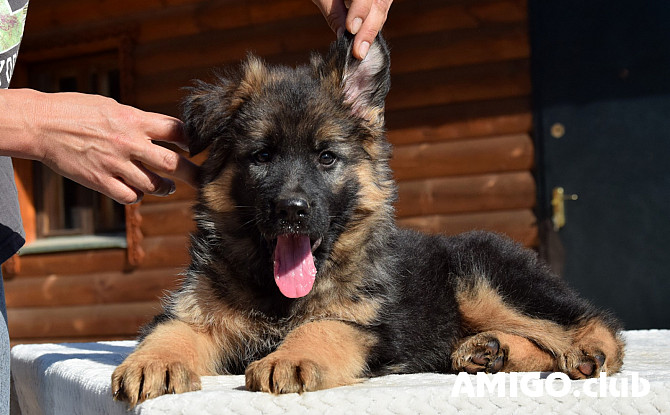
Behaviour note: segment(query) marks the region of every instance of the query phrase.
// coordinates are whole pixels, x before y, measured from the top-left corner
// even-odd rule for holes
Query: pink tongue
[[[276,283],[283,295],[290,298],[297,298],[305,296],[311,291],[315,278],[316,270],[311,252],[310,238],[306,236],[294,235],[282,235],[278,237],[274,255],[274,275]]]

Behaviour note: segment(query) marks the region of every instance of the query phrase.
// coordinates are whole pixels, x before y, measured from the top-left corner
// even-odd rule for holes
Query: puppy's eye
[[[272,157],[271,153],[269,151],[265,150],[261,150],[253,154],[253,159],[258,163],[267,163],[271,161]]]
[[[336,158],[335,154],[329,151],[325,151],[320,154],[319,159],[320,164],[327,166],[331,165],[335,162]]]

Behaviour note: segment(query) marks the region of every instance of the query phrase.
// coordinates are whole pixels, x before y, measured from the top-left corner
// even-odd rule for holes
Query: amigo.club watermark
[[[615,377],[609,377],[603,372],[600,377],[588,379],[583,381],[572,381],[566,373],[556,372],[551,373],[541,372],[534,372],[520,373],[516,372],[491,374],[479,373],[473,376],[461,371],[458,375],[450,396],[485,397],[495,396],[502,397],[517,397],[521,396],[532,397],[550,396],[555,397],[563,397],[567,395],[593,397],[630,397],[634,398],[646,396],[650,390],[650,382],[633,372],[630,377],[619,376]]]

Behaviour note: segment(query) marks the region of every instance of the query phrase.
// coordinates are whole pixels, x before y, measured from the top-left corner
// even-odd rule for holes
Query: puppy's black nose
[[[286,198],[278,201],[276,207],[276,212],[280,220],[284,220],[290,223],[295,223],[306,218],[309,214],[310,207],[308,202],[304,199],[297,197],[293,198]]]

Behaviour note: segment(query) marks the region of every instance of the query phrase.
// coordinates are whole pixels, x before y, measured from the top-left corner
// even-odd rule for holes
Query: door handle
[[[566,195],[564,188],[560,187],[555,187],[552,192],[552,198],[551,203],[553,210],[552,220],[553,224],[554,230],[557,231],[562,228],[566,223],[565,206],[565,201],[573,201],[578,200],[578,194],[570,194]]]

